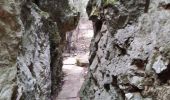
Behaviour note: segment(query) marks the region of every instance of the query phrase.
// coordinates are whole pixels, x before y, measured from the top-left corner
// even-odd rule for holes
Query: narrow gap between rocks
[[[64,76],[62,81],[63,85],[61,90],[58,95],[56,100],[79,100],[79,91],[85,79],[87,72],[87,68],[89,64],[88,58],[89,56],[89,48],[91,40],[91,39],[93,36],[93,28],[92,23],[93,22],[89,21],[87,14],[82,14],[79,21],[78,25],[76,29],[66,33],[66,43],[65,50],[63,54],[63,68]]]

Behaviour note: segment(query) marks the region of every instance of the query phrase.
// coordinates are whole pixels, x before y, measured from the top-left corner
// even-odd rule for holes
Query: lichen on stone
[[[110,5],[114,5],[116,1],[117,3],[117,0],[103,0],[103,5],[106,6],[110,4]]]

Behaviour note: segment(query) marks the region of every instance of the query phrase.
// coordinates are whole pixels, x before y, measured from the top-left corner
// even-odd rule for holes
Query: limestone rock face
[[[18,52],[20,51],[19,47],[21,39],[22,32],[22,28],[20,19],[18,18],[19,14],[17,6],[17,3],[12,3],[15,1],[11,0],[7,0],[9,1],[3,0],[1,0],[0,3],[0,100],[10,100],[10,99],[15,97],[15,94],[17,90],[16,78],[17,76],[17,65],[16,61],[18,56]]]
[[[169,100],[170,87],[169,83],[170,63],[170,47],[169,49],[170,41],[170,12],[169,8],[170,0],[90,0],[87,7],[87,11],[89,18],[93,21],[94,29],[94,37],[93,37],[90,49],[90,65],[89,70],[88,77],[82,87],[80,94],[82,100]]]
[[[13,0],[1,0],[0,3],[0,100],[51,100],[51,93],[58,92],[59,90],[62,72],[61,67],[62,69],[62,43],[65,37],[63,37],[64,32],[68,31],[76,27],[76,21],[78,21],[78,14],[76,10],[70,9],[72,5],[69,5],[69,1],[54,2],[54,0],[50,1],[30,0],[19,0],[21,1]],[[57,12],[53,13],[51,9],[55,9],[57,10],[62,8],[66,10],[62,11],[60,10],[61,13],[66,13],[63,15],[57,15]],[[69,28],[65,27],[64,31],[61,31],[62,29],[59,22],[61,22],[64,21],[63,23],[67,23],[68,27]],[[47,8],[46,9],[41,7],[40,3],[44,3],[48,4],[42,6]],[[52,6],[60,4],[65,5],[60,7],[58,6]],[[74,12],[76,15],[69,14]],[[70,12],[63,12],[67,10]],[[67,20],[63,19],[67,17]]]
[[[37,3],[43,11],[49,12],[50,16],[54,21],[58,23],[59,31],[63,32],[60,34],[64,34],[62,33],[73,30],[78,22],[79,18],[79,14],[77,9],[76,9],[75,5],[72,5],[78,1],[68,0],[42,0]],[[73,2],[73,4],[71,3],[69,2]]]
[[[70,31],[76,28],[77,25],[79,20],[79,15],[78,10],[74,7],[76,6],[70,3],[73,0],[42,0],[38,2],[35,2],[43,11],[48,12],[49,16],[49,17],[51,20],[51,21],[56,23],[56,25],[52,27],[49,24],[50,29],[46,30],[49,31],[51,31],[52,34],[50,35],[51,53],[51,74],[52,86],[51,91],[52,89],[52,94],[53,94],[59,91],[61,78],[62,74],[62,60],[63,62],[62,56],[62,52],[64,48],[66,35],[66,32]],[[78,1],[74,1],[73,3],[77,2]],[[56,35],[56,31],[58,32]],[[56,26],[58,27],[55,27]]]
[[[18,56],[18,62],[17,60],[18,66],[18,91],[18,95],[21,96],[20,98],[24,100],[30,100],[30,98],[36,99],[40,99],[44,100],[50,98],[51,88],[51,84],[50,65],[51,61],[50,56],[50,43],[49,36],[50,32],[51,31],[47,32],[48,29],[47,24],[48,26],[48,22],[47,20],[48,14],[40,10],[37,5],[34,4],[30,2],[25,2],[21,7],[21,19],[24,26],[24,30],[22,38],[21,49]]]

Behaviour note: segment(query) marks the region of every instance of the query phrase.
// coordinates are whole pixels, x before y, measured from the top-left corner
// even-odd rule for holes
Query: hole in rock
[[[104,84],[104,87],[106,91],[109,91],[110,89],[110,84]]]
[[[113,86],[117,86],[117,76],[112,75],[112,84]]]
[[[147,60],[137,59],[133,59],[131,65],[136,65],[136,67],[138,67],[140,69],[144,69],[147,62]]]
[[[146,0],[144,12],[147,13],[149,8],[150,0]]]
[[[167,66],[167,69],[158,74],[158,78],[161,82],[161,83],[165,84],[163,83],[167,83],[168,80],[170,80],[170,76],[169,78],[170,74],[170,62]]]
[[[169,10],[170,10],[170,3],[164,4],[166,3],[162,3],[158,6],[163,8]]]
[[[137,87],[133,85],[131,85],[128,91],[131,92],[141,92],[142,90]]]
[[[103,22],[102,21],[97,19],[94,24],[94,28],[95,26],[94,30],[95,28],[94,32],[97,33],[101,30]],[[95,34],[94,33],[94,35],[95,35]]]
[[[39,7],[39,0],[34,0],[35,4],[37,4]]]
[[[119,52],[118,56],[123,56],[127,54],[127,50],[126,49],[121,47],[117,44],[113,45],[118,49],[120,53]]]
[[[136,86],[128,83],[123,85],[127,87],[127,89],[125,89],[126,91],[131,92],[141,92],[143,90],[141,89],[140,89]]]

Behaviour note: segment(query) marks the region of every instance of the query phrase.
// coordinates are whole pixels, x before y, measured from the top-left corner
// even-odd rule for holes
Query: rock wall
[[[88,75],[86,80],[80,92],[81,100],[169,100],[170,88],[170,77],[169,79],[170,71],[170,47],[169,49],[170,41],[170,0],[90,0],[87,7],[87,11],[89,18],[93,21],[94,33],[90,49],[90,65]]]
[[[17,73],[17,65],[16,61],[18,56],[18,52],[20,51],[19,47],[21,39],[22,34],[22,30],[21,21],[17,16],[19,16],[18,8],[16,6],[18,5],[14,4],[11,3],[14,3],[10,0],[8,1],[4,0],[1,0],[0,3],[0,100],[9,100],[14,97],[17,90],[17,79],[16,81]]]
[[[68,0],[61,1],[59,0],[47,0],[49,1],[41,0],[1,0],[0,3],[0,100],[47,100],[51,99],[51,94],[56,94],[59,90],[62,72],[61,67],[62,69],[62,55],[63,43],[65,39],[64,35],[66,31],[72,30],[76,27],[79,16],[75,9],[70,5]],[[65,23],[67,26],[64,27]]]
[[[52,89],[52,94],[56,94],[55,95],[59,92],[61,84],[60,85],[62,78],[61,80],[62,76],[62,60],[63,62],[62,54],[64,47],[66,44],[66,32],[70,31],[76,28],[77,24],[78,24],[79,18],[80,15],[78,11],[74,6],[75,5],[69,3],[73,0],[62,0],[64,1],[58,0],[42,0],[38,2],[37,1],[37,5],[44,11],[48,12],[50,16],[51,22],[56,22],[56,25],[53,26],[53,23],[50,23],[49,25],[49,29],[47,29],[47,31],[51,31],[53,34],[50,35],[51,51],[51,64],[52,86],[51,91]],[[74,3],[78,1],[73,2]],[[57,31],[57,35],[56,33]]]

